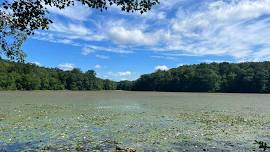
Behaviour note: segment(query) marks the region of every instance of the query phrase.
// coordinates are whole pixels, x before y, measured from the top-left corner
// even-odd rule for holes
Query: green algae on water
[[[258,148],[254,143],[255,140],[262,141],[269,143],[270,135],[269,129],[270,125],[270,95],[254,94],[209,94],[187,93],[171,93],[137,92],[109,91],[89,92],[50,91],[15,92],[0,92],[0,151],[106,151],[125,150],[129,149],[140,151],[222,151],[247,151],[258,150]]]

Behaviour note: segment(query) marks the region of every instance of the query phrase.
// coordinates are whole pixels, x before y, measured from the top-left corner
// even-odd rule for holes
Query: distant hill
[[[191,65],[186,65],[171,69],[167,71],[157,71],[153,73],[149,74],[142,75],[138,80],[134,81],[123,81],[118,83],[118,89],[124,90],[147,91],[161,91],[184,92],[221,92],[244,93],[266,93],[270,92],[270,62],[259,62],[233,63],[225,63],[214,63],[208,64],[204,63]]]
[[[71,71],[63,71],[59,69],[55,68],[48,68],[40,67],[34,64],[28,64],[12,62],[4,60],[0,60],[0,90],[65,90],[63,89],[72,90],[113,90],[117,87],[115,82],[108,80],[104,80],[96,77],[96,72],[92,70],[86,71],[88,72],[83,72],[79,69],[74,69]]]

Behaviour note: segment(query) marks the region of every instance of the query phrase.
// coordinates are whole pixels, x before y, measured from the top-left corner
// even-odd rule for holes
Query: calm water
[[[254,150],[258,151],[258,146],[253,144],[255,140],[261,140],[270,144],[270,95],[248,94],[210,94],[186,93],[131,92],[116,91],[98,92],[39,91],[33,92],[0,92],[0,151],[38,151],[42,150],[47,151],[114,151],[116,146],[120,147],[124,149],[129,148],[135,149],[138,151],[204,151],[250,151]]]

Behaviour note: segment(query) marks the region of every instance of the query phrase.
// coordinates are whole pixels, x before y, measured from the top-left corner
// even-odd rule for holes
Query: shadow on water
[[[217,142],[217,147],[204,143],[188,141],[184,141],[182,142],[178,142],[171,145],[172,149],[172,150],[179,151],[193,151],[200,152],[204,151],[211,152],[223,152],[240,151],[251,151],[262,152],[263,150],[256,148],[250,147],[246,147],[246,145],[242,143],[234,143],[226,141],[221,141]]]
[[[18,152],[26,149],[30,151],[34,151],[36,149],[36,145],[37,145],[41,142],[34,141],[36,142],[18,142],[10,144],[8,144],[0,143],[0,151],[3,152]]]
[[[68,139],[68,141],[64,140],[55,141],[53,142],[48,139],[46,140],[31,141],[11,143],[7,144],[0,141],[0,152],[15,152],[26,151],[30,152],[39,151],[57,151],[55,152],[62,151],[115,151],[116,147],[126,147],[114,140],[109,137],[105,137],[97,139],[98,138],[88,138],[84,137],[79,139],[74,136]],[[237,143],[226,141],[214,141],[214,143],[204,143],[193,141],[182,141],[180,142],[176,142],[168,145],[165,147],[170,147],[174,151],[193,151],[200,152],[204,151],[213,152],[220,151],[224,152],[237,151],[262,151],[255,146],[253,147],[246,146],[251,144],[246,142]],[[143,151],[148,152],[163,151],[155,146],[156,145],[142,145]],[[94,132],[98,133],[101,130],[98,128],[94,128]],[[263,140],[268,142],[270,138],[268,137]],[[73,140],[76,138],[77,140]]]
[[[19,142],[10,144],[0,143],[0,152],[18,152],[25,151],[29,152],[44,151],[50,151],[54,152],[63,151],[114,151],[118,144],[117,142],[107,139],[103,141],[100,141],[96,143],[92,141],[86,139],[72,144],[67,144],[67,142],[63,141],[55,143],[49,144],[46,142],[39,141],[23,142],[19,143]]]
[[[119,147],[119,143],[115,141],[108,139],[94,143],[90,141],[86,140],[81,141],[77,143],[71,145],[69,144],[65,144],[65,142],[57,143],[51,145],[47,145],[41,141],[27,142],[20,143],[6,144],[0,142],[0,151],[3,152],[17,152],[27,150],[28,152],[32,152],[42,150],[55,152],[62,151],[115,151],[115,147]],[[224,141],[220,142],[218,147],[214,147],[213,145],[210,145],[203,143],[187,141],[182,141],[184,142],[180,142],[174,143],[170,146],[172,151],[181,151],[185,152],[192,151],[201,152],[205,151],[210,152],[215,152],[219,151],[220,152],[241,151],[261,151],[258,149],[245,148],[245,146],[240,144],[239,145]],[[143,151],[148,152],[153,152],[160,151],[162,150],[156,149],[156,147],[149,146],[145,147]]]

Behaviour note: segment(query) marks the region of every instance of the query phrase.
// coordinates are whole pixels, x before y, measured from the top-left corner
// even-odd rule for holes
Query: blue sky
[[[24,48],[27,54],[26,61],[49,67],[57,67],[65,70],[69,70],[75,67],[83,70],[94,69],[99,77],[117,80],[133,80],[137,78],[142,74],[149,73],[159,69],[165,70],[185,64],[190,64],[204,62],[222,62],[265,61],[270,59],[270,43],[269,39],[270,35],[270,0],[265,0],[160,0],[160,5],[155,7],[152,11],[142,15],[137,13],[129,14],[121,11],[115,5],[107,11],[102,12],[95,10],[76,4],[75,6],[61,11],[55,8],[48,8],[50,15],[54,22],[47,31],[39,31],[25,43]]]

